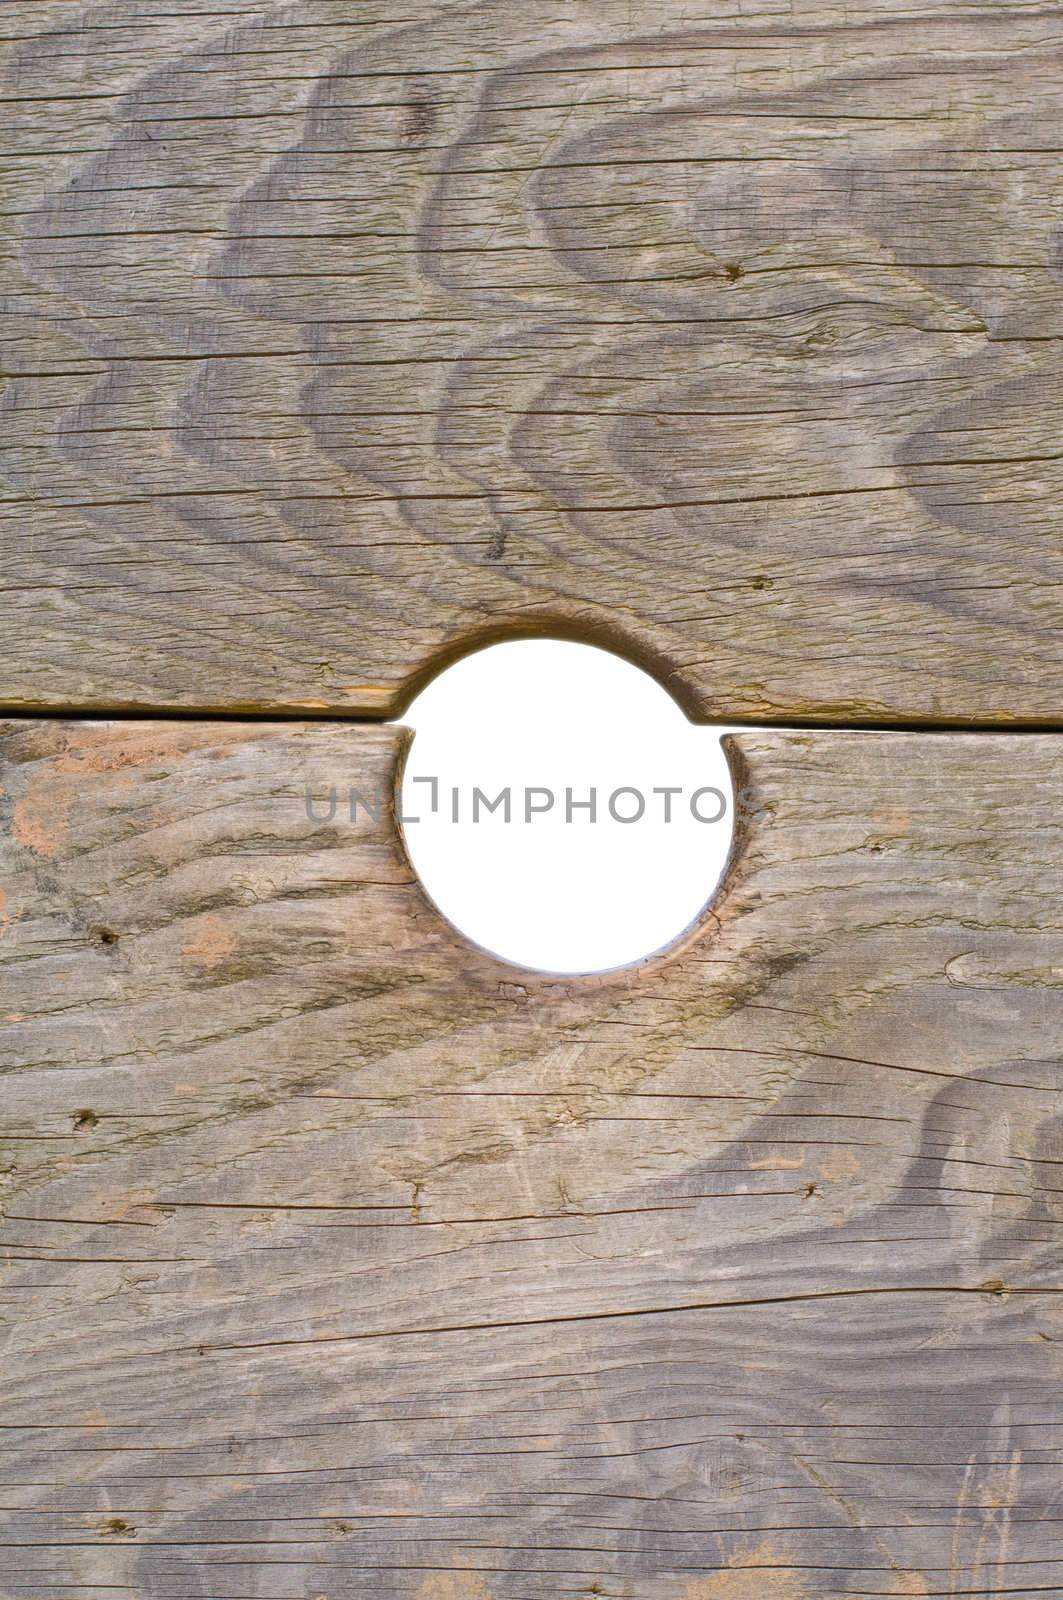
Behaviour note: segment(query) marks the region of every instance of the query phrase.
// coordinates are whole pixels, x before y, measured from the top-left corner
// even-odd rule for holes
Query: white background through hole
[[[634,962],[678,938],[711,899],[729,852],[733,821],[732,787],[717,727],[695,727],[654,679],[615,655],[590,646],[552,640],[522,640],[496,645],[464,658],[430,683],[400,720],[416,731],[403,779],[402,809],[407,847],[423,885],[440,910],[465,936],[512,963],[553,972],[591,972]],[[646,802],[641,820],[624,823],[610,816],[609,799],[620,788],[637,790]],[[726,814],[717,822],[697,821],[690,799],[704,789],[717,789],[726,799]],[[474,788],[493,800],[506,787],[512,795],[511,822],[480,804],[478,821],[472,821]],[[553,808],[526,820],[527,788],[552,791]],[[597,795],[596,821],[580,808],[567,820],[566,792],[578,803],[594,789]],[[704,793],[696,802],[701,815],[712,818],[721,808],[716,796]],[[638,812],[639,795],[619,795],[615,808],[626,817]],[[678,789],[666,822],[663,786]]]

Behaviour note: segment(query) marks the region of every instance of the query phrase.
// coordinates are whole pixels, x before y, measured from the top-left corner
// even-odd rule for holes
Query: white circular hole
[[[427,685],[401,720],[415,730],[402,781],[401,810],[408,853],[427,893],[450,922],[470,940],[514,964],[555,973],[594,972],[634,963],[675,940],[702,913],[719,880],[732,843],[732,785],[717,728],[694,726],[655,679],[608,651],[570,642],[536,639],[498,644],[461,659]]]

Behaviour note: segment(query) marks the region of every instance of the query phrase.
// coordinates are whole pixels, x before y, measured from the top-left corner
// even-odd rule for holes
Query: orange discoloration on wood
[[[912,813],[909,807],[891,805],[877,808],[870,813],[870,820],[879,832],[892,836],[902,836],[911,832]]]
[[[685,1600],[809,1600],[809,1593],[796,1570],[786,1564],[786,1558],[771,1541],[764,1541],[759,1546],[737,1550],[725,1569],[708,1578],[697,1580],[687,1587]]]
[[[108,1210],[109,1219],[113,1221],[141,1221],[153,1224],[159,1220],[158,1197],[152,1188],[145,1185],[125,1191],[117,1191],[112,1198]]]
[[[435,1574],[426,1579],[416,1591],[416,1600],[491,1600],[491,1594],[483,1579],[477,1574],[456,1572]]]
[[[861,1162],[851,1150],[835,1149],[820,1163],[817,1170],[819,1178],[827,1182],[842,1182],[853,1179],[861,1172]]]
[[[15,805],[12,821],[12,833],[18,843],[38,856],[51,857],[57,854],[66,837],[69,826],[69,817],[73,796],[69,790],[39,780]]]
[[[200,921],[196,930],[182,946],[182,954],[197,966],[212,969],[221,964],[236,949],[236,940],[231,928],[217,915],[208,915]]]
[[[235,725],[220,730],[209,722],[190,730],[178,727],[170,728],[157,724],[104,724],[73,728],[68,731],[63,747],[50,764],[54,772],[74,775],[129,772],[131,777],[137,769],[157,764],[171,764],[180,760],[193,748],[238,743],[251,736],[252,730]]]

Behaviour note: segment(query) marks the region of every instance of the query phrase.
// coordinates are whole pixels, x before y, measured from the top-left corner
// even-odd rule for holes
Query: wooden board
[[[1059,1496],[1063,1309],[1060,1296],[1063,823],[1058,802],[1059,740],[1047,736],[743,733],[730,751],[756,806],[721,898],[683,946],[631,974],[564,982],[526,976],[464,946],[420,895],[390,819],[309,823],[303,784],[389,782],[403,743],[402,730],[329,726],[11,721],[3,729],[2,899],[4,1367],[4,1594],[37,1600],[114,1594],[153,1600],[827,1600],[836,1596],[1051,1597],[1063,1589]]]
[[[673,0],[504,4],[170,1],[7,0],[3,31],[3,334],[0,464],[6,595],[0,650],[0,703],[9,708],[226,708],[390,714],[439,654],[517,626],[609,640],[659,668],[699,716],[851,723],[1058,723],[1063,715],[1060,388],[1061,38],[1058,11],[1035,4],[727,0],[707,10]]]

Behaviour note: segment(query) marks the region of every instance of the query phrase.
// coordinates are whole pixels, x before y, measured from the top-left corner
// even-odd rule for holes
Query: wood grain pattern
[[[462,945],[413,884],[392,819],[310,823],[303,783],[388,782],[404,742],[401,729],[289,725],[13,722],[2,728],[3,1229],[3,1593],[35,1600],[116,1594],[158,1600],[824,1600],[842,1596],[1049,1597],[1063,1590],[1059,1503],[1063,1310],[1060,1290],[1063,827],[1058,805],[1059,742],[1051,737],[745,733],[730,748],[757,807],[716,908],[682,946],[634,973],[563,982],[524,975]]]
[[[1040,4],[724,0],[707,14],[675,0],[566,0],[565,5],[223,0],[10,0],[4,9],[4,339],[0,463],[6,595],[0,650],[0,702],[7,707],[174,707],[391,713],[438,652],[520,627],[615,641],[659,668],[697,714],[733,719],[1058,723],[1063,715],[1060,406],[1061,10]]]

